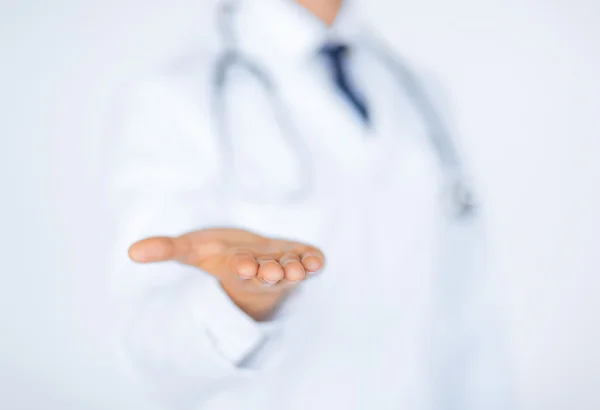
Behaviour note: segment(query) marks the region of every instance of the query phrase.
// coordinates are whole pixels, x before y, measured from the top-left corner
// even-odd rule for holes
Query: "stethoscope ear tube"
[[[213,118],[215,122],[215,129],[221,148],[222,157],[221,159],[224,190],[231,191],[240,191],[244,198],[250,198],[255,203],[299,203],[309,197],[316,178],[310,149],[299,134],[291,115],[278,92],[278,88],[267,71],[243,56],[233,48],[221,54],[216,63],[213,81],[212,99],[213,105]],[[228,111],[226,105],[227,79],[232,67],[240,67],[251,74],[261,85],[269,96],[270,104],[270,109],[274,111],[278,129],[292,151],[297,154],[296,168],[299,181],[298,186],[282,195],[273,196],[269,189],[261,191],[243,186],[235,176],[240,171],[235,167],[239,164],[235,157],[234,137],[229,126],[231,122],[227,117]]]
[[[462,219],[473,216],[478,206],[475,199],[474,190],[468,179],[454,139],[448,126],[444,123],[427,92],[418,79],[400,57],[391,52],[388,48],[384,49],[383,41],[373,38],[372,32],[368,35],[369,46],[380,60],[389,67],[390,71],[395,75],[398,81],[405,89],[417,109],[418,113],[421,117],[431,144],[435,152],[444,175],[444,200],[448,205],[453,216]]]

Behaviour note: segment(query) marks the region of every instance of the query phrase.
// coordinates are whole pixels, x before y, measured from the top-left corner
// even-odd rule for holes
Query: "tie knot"
[[[333,60],[338,60],[342,57],[346,55],[349,50],[348,46],[344,44],[326,44],[321,48],[320,52]]]

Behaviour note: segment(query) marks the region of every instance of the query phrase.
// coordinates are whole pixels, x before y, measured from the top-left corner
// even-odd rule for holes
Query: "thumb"
[[[189,241],[183,237],[172,238],[170,237],[152,237],[137,242],[130,246],[128,253],[130,258],[134,261],[140,263],[148,263],[175,260],[183,260],[190,251]]]

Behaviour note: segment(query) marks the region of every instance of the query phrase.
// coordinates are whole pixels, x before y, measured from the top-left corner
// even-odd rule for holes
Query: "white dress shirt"
[[[240,54],[257,64],[276,84],[276,96],[266,91],[256,77],[240,66],[230,70],[224,90],[225,113],[214,112],[214,79],[219,47],[174,61],[158,73],[145,77],[128,98],[115,162],[114,199],[119,215],[118,255],[114,271],[116,298],[123,315],[123,361],[153,398],[170,408],[220,410],[229,409],[511,409],[501,334],[493,304],[493,284],[482,268],[481,218],[464,221],[450,218],[439,197],[445,179],[412,102],[388,67],[372,51],[355,5],[346,3],[333,28],[329,29],[293,2],[284,0],[241,0],[230,22]],[[272,322],[257,323],[235,306],[212,277],[196,269],[171,263],[136,265],[126,258],[127,245],[150,235],[174,235],[211,226],[243,227],[268,236],[284,237],[314,244],[323,250],[328,261],[325,271],[301,285],[299,291],[285,302]],[[316,175],[310,196],[300,203],[284,204],[269,200],[259,203],[224,185],[223,168],[233,159],[223,155],[219,138],[232,138],[236,180],[276,194],[298,179],[297,157],[287,144],[272,107],[282,105],[294,123],[295,133],[310,149],[311,166]],[[337,91],[317,50],[328,41],[342,41],[352,47],[351,76],[368,103],[372,125],[368,128]],[[226,137],[217,122],[221,115],[228,121]]]

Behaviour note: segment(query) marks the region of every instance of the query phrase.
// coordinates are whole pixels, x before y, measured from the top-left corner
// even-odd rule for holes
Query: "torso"
[[[374,408],[427,408],[430,392],[432,305],[433,260],[436,228],[440,214],[438,205],[439,173],[419,119],[410,111],[411,104],[387,69],[372,59],[363,58],[370,79],[368,92],[374,108],[375,128],[366,131],[312,72],[280,79],[280,90],[300,136],[310,146],[316,174],[312,195],[301,202],[290,205],[256,204],[243,200],[236,201],[231,208],[231,223],[273,236],[293,238],[320,246],[327,256],[327,267],[320,277],[307,282],[283,309],[285,328],[279,341],[285,347],[281,363],[258,380],[241,387],[246,406],[270,404],[283,409],[331,408],[355,409]],[[270,103],[263,90],[246,77],[230,100],[236,113],[236,139],[243,139],[244,152],[254,151],[259,159],[269,156],[267,172],[289,174],[289,154],[281,150],[281,132],[268,123]],[[272,137],[280,140],[270,144]]]

